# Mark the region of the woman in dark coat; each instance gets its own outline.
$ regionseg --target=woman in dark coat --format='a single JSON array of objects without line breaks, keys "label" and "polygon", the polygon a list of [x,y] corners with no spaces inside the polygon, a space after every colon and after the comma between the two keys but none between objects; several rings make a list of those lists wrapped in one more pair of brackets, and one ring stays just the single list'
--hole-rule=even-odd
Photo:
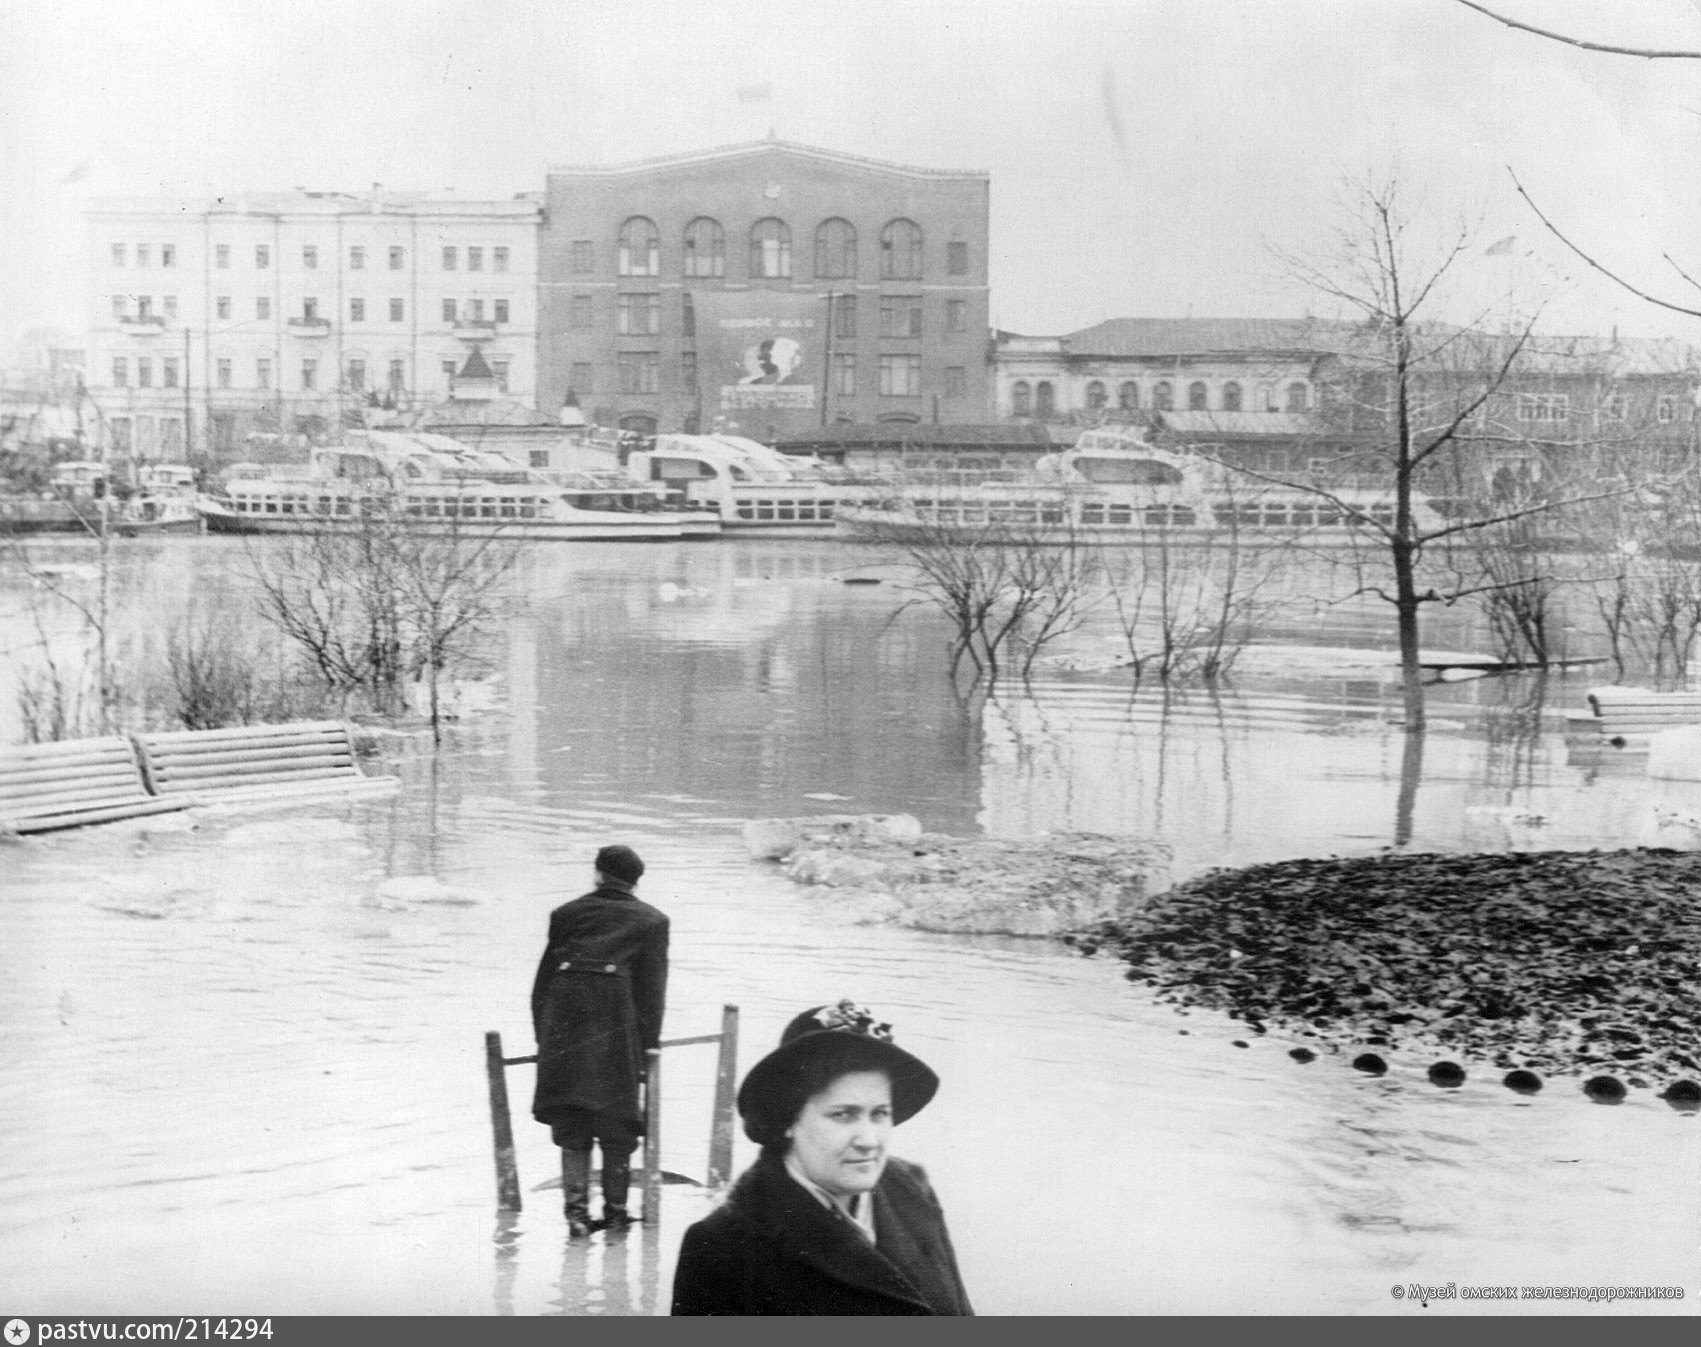
[{"label": "woman in dark coat", "polygon": [[539,1052],[532,1115],[552,1128],[553,1139],[562,1149],[565,1211],[571,1235],[587,1234],[592,1227],[587,1210],[592,1142],[602,1151],[603,1225],[626,1224],[631,1156],[644,1129],[638,1090],[647,1050],[659,1044],[668,969],[669,918],[634,893],[644,865],[630,847],[608,846],[596,855],[597,885],[592,892],[559,907],[550,916],[548,943],[535,977],[531,1005]]},{"label": "woman in dark coat", "polygon": [[786,1029],[779,1048],[754,1066],[739,1091],[738,1106],[747,1134],[764,1148],[756,1164],[739,1178],[722,1207],[687,1230],[674,1276],[673,1315],[972,1315],[940,1205],[920,1167],[887,1155],[890,1130],[929,1103],[939,1079],[926,1065],[891,1042],[891,1029],[848,1001],[802,1013]]}]

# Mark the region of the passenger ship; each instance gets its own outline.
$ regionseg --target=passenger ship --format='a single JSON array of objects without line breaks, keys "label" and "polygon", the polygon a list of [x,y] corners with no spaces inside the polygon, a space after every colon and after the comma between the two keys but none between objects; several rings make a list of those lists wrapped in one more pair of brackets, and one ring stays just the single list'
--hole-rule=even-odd
[{"label": "passenger ship", "polygon": [[765,532],[804,536],[831,536],[840,510],[866,504],[885,490],[810,460],[800,460],[751,439],[730,435],[661,434],[652,449],[631,454],[627,466],[633,476],[660,485],[675,507],[710,513],[726,532]]},{"label": "passenger ship", "polygon": [[[1142,542],[1164,537],[1198,541],[1233,539],[1345,544],[1370,523],[1392,525],[1395,506],[1390,492],[1356,488],[1330,489],[1334,501],[1298,488],[1266,483],[1198,455],[1159,449],[1122,430],[1098,430],[1085,432],[1074,447],[1039,458],[1029,479],[1019,483],[989,483],[949,490],[909,483],[839,513],[837,527],[857,538],[889,541],[1003,529],[1044,542]],[[1440,527],[1444,522],[1426,500],[1413,500],[1420,528]]]},{"label": "passenger ship", "polygon": [[236,465],[227,474],[223,496],[201,498],[200,507],[209,531],[221,533],[300,533],[380,515],[400,518],[426,532],[536,540],[661,540],[716,536],[720,530],[717,519],[668,509],[662,491],[618,473],[559,474],[548,480],[497,455],[438,435],[371,430],[347,433],[342,443],[313,449],[305,466]]}]

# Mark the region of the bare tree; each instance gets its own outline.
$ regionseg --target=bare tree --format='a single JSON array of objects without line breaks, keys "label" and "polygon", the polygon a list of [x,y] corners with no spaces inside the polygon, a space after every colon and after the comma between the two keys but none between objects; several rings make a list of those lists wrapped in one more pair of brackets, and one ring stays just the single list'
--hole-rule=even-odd
[{"label": "bare tree", "polygon": [[1648,59],[1701,59],[1701,51],[1676,49],[1656,49],[1610,45],[1579,39],[1512,19],[1471,0],[1458,0],[1459,3],[1508,27],[1533,34],[1557,42],[1596,52]]}]

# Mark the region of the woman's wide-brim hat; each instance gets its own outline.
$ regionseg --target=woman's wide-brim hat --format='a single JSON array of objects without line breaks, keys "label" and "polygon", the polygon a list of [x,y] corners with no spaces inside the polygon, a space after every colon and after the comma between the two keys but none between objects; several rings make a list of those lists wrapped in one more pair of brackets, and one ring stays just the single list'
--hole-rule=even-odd
[{"label": "woman's wide-brim hat", "polygon": [[866,1009],[846,1000],[835,1005],[816,1007],[795,1017],[782,1033],[780,1045],[752,1067],[739,1089],[736,1103],[748,1137],[764,1146],[778,1141],[809,1097],[807,1067],[827,1056],[846,1071],[879,1070],[891,1080],[894,1124],[901,1124],[924,1108],[933,1099],[940,1082],[934,1071],[914,1055],[894,1045],[890,1025],[875,1020]]}]

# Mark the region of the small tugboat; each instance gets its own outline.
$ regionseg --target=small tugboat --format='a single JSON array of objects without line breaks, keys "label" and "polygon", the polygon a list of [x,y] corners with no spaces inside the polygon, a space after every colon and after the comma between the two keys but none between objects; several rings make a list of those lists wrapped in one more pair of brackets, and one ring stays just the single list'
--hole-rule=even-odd
[{"label": "small tugboat", "polygon": [[109,464],[96,460],[74,460],[58,464],[51,478],[50,493],[42,496],[0,495],[0,536],[50,533],[96,535],[104,531],[126,537],[168,533],[199,533],[202,527],[192,470],[181,464],[143,464],[136,470],[137,490],[122,497],[113,490]]}]

